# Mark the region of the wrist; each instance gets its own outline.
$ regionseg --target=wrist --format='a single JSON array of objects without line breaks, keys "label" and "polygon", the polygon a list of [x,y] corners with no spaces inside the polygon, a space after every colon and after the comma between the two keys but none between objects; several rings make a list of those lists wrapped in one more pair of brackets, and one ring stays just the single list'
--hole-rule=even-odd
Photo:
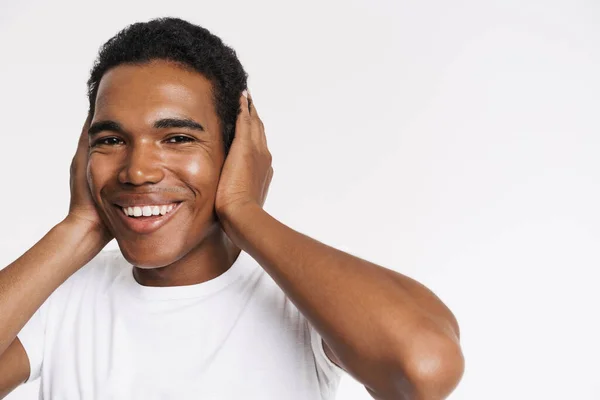
[{"label": "wrist", "polygon": [[245,248],[242,242],[244,242],[243,238],[248,235],[248,228],[255,225],[256,218],[265,212],[260,205],[250,202],[235,204],[233,204],[217,213],[222,227],[229,238],[240,248],[245,249]]},{"label": "wrist", "polygon": [[111,241],[112,237],[103,224],[92,221],[74,214],[69,214],[57,225],[77,237],[89,239],[100,246],[103,247]]},{"label": "wrist", "polygon": [[216,210],[218,216],[220,220],[223,224],[232,225],[238,223],[242,219],[253,213],[263,211],[262,207],[256,203],[249,201],[239,202],[232,203],[225,207]]}]

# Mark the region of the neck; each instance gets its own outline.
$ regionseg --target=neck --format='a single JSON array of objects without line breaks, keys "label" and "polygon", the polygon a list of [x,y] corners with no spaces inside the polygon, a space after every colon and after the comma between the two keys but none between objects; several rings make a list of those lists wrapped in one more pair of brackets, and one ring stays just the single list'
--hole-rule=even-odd
[{"label": "neck", "polygon": [[219,224],[216,224],[215,229],[195,248],[183,257],[175,262],[160,268],[145,269],[134,267],[133,273],[137,282],[144,286],[151,286],[162,287],[191,285],[206,282],[219,276],[228,270],[238,257],[241,250],[234,245],[223,231]]}]

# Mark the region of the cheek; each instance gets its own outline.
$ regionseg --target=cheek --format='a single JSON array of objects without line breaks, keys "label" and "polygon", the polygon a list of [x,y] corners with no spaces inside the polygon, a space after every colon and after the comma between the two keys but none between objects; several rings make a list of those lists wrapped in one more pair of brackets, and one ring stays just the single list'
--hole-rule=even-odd
[{"label": "cheek", "polygon": [[110,178],[114,172],[112,170],[111,164],[94,155],[91,155],[88,162],[87,169],[87,178],[88,184],[93,196],[98,199],[100,191],[110,179]]},{"label": "cheek", "polygon": [[196,160],[192,160],[194,161],[188,162],[185,166],[185,173],[190,176],[193,177],[197,177],[202,169],[201,166],[202,163]]},{"label": "cheek", "polygon": [[220,174],[220,166],[215,163],[208,157],[194,157],[183,160],[180,164],[180,169],[183,175],[187,177],[187,180],[202,191],[202,189],[214,191],[217,185]]}]

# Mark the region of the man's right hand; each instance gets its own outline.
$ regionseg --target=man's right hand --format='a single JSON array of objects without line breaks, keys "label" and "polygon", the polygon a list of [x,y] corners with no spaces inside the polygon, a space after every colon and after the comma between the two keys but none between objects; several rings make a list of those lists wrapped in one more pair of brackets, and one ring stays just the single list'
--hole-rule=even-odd
[{"label": "man's right hand", "polygon": [[27,355],[17,335],[27,322],[57,288],[73,274],[97,255],[113,237],[100,217],[92,197],[87,180],[86,173],[89,155],[88,134],[90,119],[83,126],[76,152],[71,164],[70,179],[71,198],[68,216],[54,227],[39,241],[19,258],[0,271],[0,399],[7,394],[31,374]]},{"label": "man's right hand", "polygon": [[4,397],[32,374],[28,356],[17,335],[35,312],[63,282],[98,254],[112,238],[97,210],[87,180],[86,173],[89,155],[88,134],[90,119],[88,118],[83,126],[75,154],[71,163],[71,202],[68,216],[55,226],[39,241],[24,254],[6,267],[0,270],[0,398]]},{"label": "man's right hand", "polygon": [[66,219],[78,223],[89,224],[93,229],[97,229],[101,231],[104,237],[110,241],[113,237],[101,218],[94,202],[92,196],[87,179],[87,167],[89,156],[89,144],[88,131],[92,117],[89,115],[85,122],[80,135],[76,152],[72,160],[70,167],[70,187],[71,197],[69,211],[68,215]]}]

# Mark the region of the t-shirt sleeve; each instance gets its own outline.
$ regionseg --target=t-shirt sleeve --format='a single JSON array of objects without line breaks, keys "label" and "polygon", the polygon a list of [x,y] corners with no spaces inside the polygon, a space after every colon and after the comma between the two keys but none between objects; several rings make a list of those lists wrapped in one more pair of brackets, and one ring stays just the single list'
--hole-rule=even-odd
[{"label": "t-shirt sleeve", "polygon": [[32,316],[17,335],[28,356],[30,367],[30,374],[26,382],[31,382],[41,376],[41,368],[43,360],[44,348],[46,329],[48,309],[51,296],[42,305]]},{"label": "t-shirt sleeve", "polygon": [[324,349],[321,335],[318,332],[307,319],[307,324],[309,328],[311,344],[312,350],[319,369],[324,372],[328,385],[332,391],[335,391],[345,371],[331,361],[326,354]]},{"label": "t-shirt sleeve", "polygon": [[94,271],[99,270],[93,266],[103,267],[110,257],[117,257],[120,253],[114,250],[110,251],[101,251],[98,255],[97,255],[85,265],[73,274],[54,291],[34,314],[17,335],[23,346],[27,354],[30,365],[30,375],[26,382],[30,382],[40,377],[42,373],[42,367],[47,346],[51,345],[54,332],[62,319],[65,308],[64,305],[68,303],[74,288],[82,288],[85,282],[95,278]]}]

